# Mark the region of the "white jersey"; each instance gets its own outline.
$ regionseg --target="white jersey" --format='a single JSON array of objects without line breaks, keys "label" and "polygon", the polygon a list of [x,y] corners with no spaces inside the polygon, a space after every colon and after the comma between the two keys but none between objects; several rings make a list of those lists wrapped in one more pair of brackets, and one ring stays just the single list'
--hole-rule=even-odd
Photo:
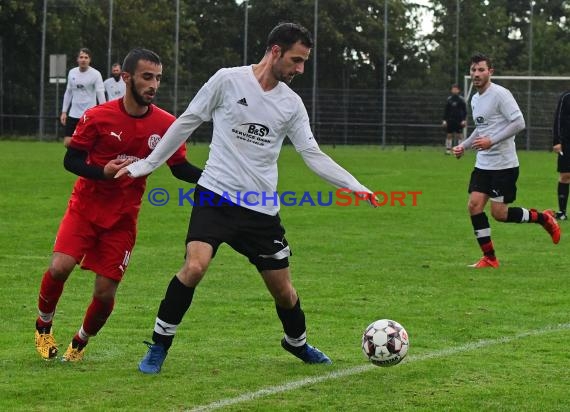
[{"label": "white jersey", "polygon": [[243,207],[270,215],[276,215],[280,207],[277,186],[278,175],[277,161],[285,136],[289,138],[309,168],[326,181],[339,188],[346,188],[355,193],[372,193],[349,173],[321,151],[311,132],[308,115],[300,97],[281,81],[271,91],[264,91],[254,75],[252,66],[220,69],[199,91],[186,110],[170,127],[148,158],[130,164],[127,169],[133,178],[148,175],[167,160],[201,123],[212,120],[214,125],[209,157],[198,184]]},{"label": "white jersey", "polygon": [[100,104],[105,102],[104,87],[102,77],[99,71],[91,67],[85,71],[81,72],[77,66],[68,72],[67,87],[64,95],[62,112],[67,112],[69,117],[80,118],[86,110],[97,105],[98,100]]},{"label": "white jersey", "polygon": [[[497,84],[491,83],[489,87],[482,94],[476,93],[471,100],[472,113],[477,136],[494,136],[522,114],[517,103],[509,90]],[[490,147],[489,149],[478,151],[477,154],[475,167],[480,169],[489,170],[498,170],[511,168],[519,166],[515,143],[515,136],[511,136]]]},{"label": "white jersey", "polygon": [[121,76],[117,82],[112,76],[103,82],[106,94],[109,101],[119,98],[124,96],[126,91],[126,85]]},{"label": "white jersey", "polygon": [[[214,126],[209,158],[198,184],[223,196],[228,196],[237,204],[239,195],[249,191],[270,196],[276,192],[278,176],[277,160],[285,137],[288,136],[298,152],[318,145],[313,136],[306,109],[300,97],[281,81],[271,91],[264,91],[255,77],[251,65],[233,68],[221,69],[205,84],[192,101],[183,116],[187,113],[199,116],[204,121],[213,120]],[[243,206],[268,214],[276,214],[280,206],[271,201],[264,202],[260,200],[259,205]]]}]

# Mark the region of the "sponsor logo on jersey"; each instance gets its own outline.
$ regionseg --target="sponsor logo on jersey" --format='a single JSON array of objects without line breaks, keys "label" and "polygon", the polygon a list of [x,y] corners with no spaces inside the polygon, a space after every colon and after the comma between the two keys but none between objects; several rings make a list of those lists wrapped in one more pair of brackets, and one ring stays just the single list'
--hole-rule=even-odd
[{"label": "sponsor logo on jersey", "polygon": [[475,121],[477,125],[485,125],[486,123],[485,118],[483,116],[480,116],[476,117]]},{"label": "sponsor logo on jersey", "polygon": [[269,128],[266,126],[261,124],[255,123],[245,123],[240,126],[245,126],[247,130],[247,133],[253,135],[261,137],[267,136],[269,132]]},{"label": "sponsor logo on jersey", "polygon": [[232,131],[238,139],[258,145],[263,146],[267,144],[271,143],[271,141],[268,137],[270,131],[268,127],[262,124],[256,123],[244,123],[237,127],[232,128]]},{"label": "sponsor logo on jersey", "polygon": [[237,103],[244,106],[248,106],[248,104],[245,97],[237,101]]},{"label": "sponsor logo on jersey", "polygon": [[117,156],[118,161],[119,160],[131,160],[134,162],[141,160],[139,157],[129,155],[125,154],[121,154]]},{"label": "sponsor logo on jersey", "polygon": [[162,137],[157,134],[153,134],[149,137],[148,142],[148,147],[152,150],[154,150]]}]

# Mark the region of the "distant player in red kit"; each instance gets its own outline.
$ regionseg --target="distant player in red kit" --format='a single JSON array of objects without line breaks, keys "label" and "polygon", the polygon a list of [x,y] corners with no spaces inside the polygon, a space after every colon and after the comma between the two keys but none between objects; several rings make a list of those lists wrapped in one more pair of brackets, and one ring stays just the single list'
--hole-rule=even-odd
[{"label": "distant player in red kit", "polygon": [[[35,337],[36,349],[44,359],[56,358],[58,349],[52,330],[52,323],[58,301],[62,294],[65,282],[76,265],[80,264],[82,268],[95,272],[96,276],[92,301],[87,309],[82,325],[63,356],[64,361],[81,361],[90,336],[96,335],[106,322],[113,309],[116,291],[125,272],[135,243],[137,218],[146,184],[145,179],[114,179],[116,172],[133,161],[147,157],[176,118],[152,103],[161,82],[162,66],[159,55],[147,49],[132,49],[123,62],[123,78],[127,86],[125,97],[88,109],[80,119],[64,158],[64,168],[79,176],[73,189],[66,212],[59,227],[49,268],[43,275],[39,295]],[[186,148],[183,143],[174,153],[167,162],[174,176],[189,183],[196,183],[202,171],[186,161]]]}]

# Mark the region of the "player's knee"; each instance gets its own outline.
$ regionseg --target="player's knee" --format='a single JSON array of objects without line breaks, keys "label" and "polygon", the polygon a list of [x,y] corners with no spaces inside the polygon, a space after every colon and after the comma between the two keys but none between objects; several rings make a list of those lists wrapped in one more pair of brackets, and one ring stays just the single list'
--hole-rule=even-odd
[{"label": "player's knee", "polygon": [[203,277],[207,271],[208,265],[198,260],[189,259],[185,263],[182,269],[179,274],[182,282],[188,286],[195,286]]},{"label": "player's knee", "polygon": [[477,201],[471,200],[469,200],[467,207],[470,214],[471,215],[475,215],[483,212],[484,205]]},{"label": "player's knee", "polygon": [[53,278],[58,280],[65,281],[69,276],[75,266],[76,262],[71,259],[62,259],[55,257],[52,261],[49,267],[49,270]]},{"label": "player's knee", "polygon": [[93,298],[99,301],[101,306],[104,307],[103,312],[107,312],[110,314],[113,310],[115,298],[115,290],[95,290],[93,294]]},{"label": "player's knee", "polygon": [[116,293],[118,286],[118,282],[113,281],[109,279],[105,279],[104,281],[96,281],[96,283],[93,294],[94,298],[107,305],[113,305]]},{"label": "player's knee", "polygon": [[274,295],[275,302],[278,306],[286,309],[290,309],[294,307],[297,302],[298,298],[295,290],[292,286],[290,287],[281,289],[277,291]]},{"label": "player's knee", "polygon": [[570,182],[570,173],[560,173],[559,180],[560,183],[569,184]]}]

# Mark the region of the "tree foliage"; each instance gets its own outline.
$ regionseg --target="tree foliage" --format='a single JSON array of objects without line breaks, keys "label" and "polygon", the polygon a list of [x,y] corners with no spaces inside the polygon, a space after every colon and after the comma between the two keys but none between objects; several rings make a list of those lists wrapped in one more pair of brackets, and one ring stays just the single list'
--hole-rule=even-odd
[{"label": "tree foliage", "polygon": [[[434,49],[429,53],[429,70],[433,83],[443,85],[454,81],[457,5],[459,5],[459,73],[461,78],[468,73],[469,56],[478,51],[492,56],[497,73],[505,75],[562,75],[568,72],[564,60],[570,50],[570,29],[567,24],[570,18],[570,6],[562,0],[550,1],[504,0],[433,0],[431,10],[434,16],[435,32],[425,37],[431,43]],[[528,58],[532,45],[532,59]],[[438,81],[438,77],[446,82]]]},{"label": "tree foliage", "polygon": [[[420,34],[423,18],[418,12],[424,7],[411,0],[321,0],[318,5],[317,47],[305,68],[306,74],[295,80],[295,88],[313,87],[313,63],[318,67],[317,87],[325,88],[377,89],[383,86],[384,65],[386,61],[389,88],[416,89],[427,88],[447,89],[455,80],[455,68],[457,63],[460,77],[468,73],[468,58],[475,51],[485,52],[493,57],[498,72],[504,74],[527,74],[531,65],[533,74],[554,75],[567,73],[566,57],[570,51],[569,34],[570,6],[563,0],[534,1],[531,14],[530,2],[525,0],[433,0],[428,7],[433,15],[434,33]],[[257,63],[264,53],[266,37],[271,28],[280,21],[297,21],[313,31],[315,0],[253,0],[238,2],[234,0],[180,0],[178,82],[180,86],[198,87],[220,67],[244,64],[244,22],[246,4],[248,9],[247,44],[247,64]],[[2,96],[5,113],[36,113],[38,104],[43,8],[42,0],[3,0],[0,4],[0,35],[2,42]],[[172,84],[174,79],[176,0],[113,0],[113,15],[111,61],[121,61],[128,50],[136,46],[152,48],[162,57],[164,64],[164,83]],[[47,4],[46,54],[67,54],[68,69],[75,66],[75,55],[80,47],[89,47],[93,53],[93,65],[106,75],[107,71],[110,0],[46,0]],[[384,56],[384,9],[387,3],[388,54]],[[532,21],[532,59],[529,58]],[[458,7],[460,25],[456,26]],[[459,47],[456,60],[456,39]]]}]

